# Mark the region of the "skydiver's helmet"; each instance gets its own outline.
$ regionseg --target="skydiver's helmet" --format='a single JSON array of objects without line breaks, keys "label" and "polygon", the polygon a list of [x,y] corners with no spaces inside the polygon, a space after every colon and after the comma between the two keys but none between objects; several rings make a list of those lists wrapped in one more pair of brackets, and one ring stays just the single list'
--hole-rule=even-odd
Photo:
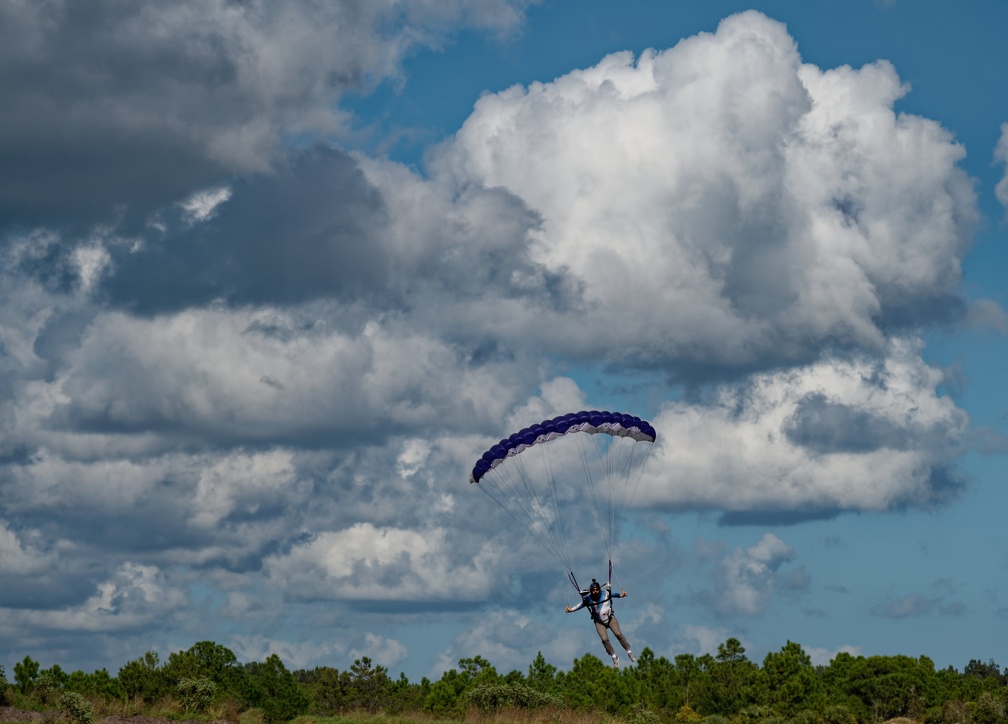
[{"label": "skydiver's helmet", "polygon": [[592,581],[589,587],[589,594],[594,597],[598,597],[601,592],[601,587],[596,579],[592,579]]}]

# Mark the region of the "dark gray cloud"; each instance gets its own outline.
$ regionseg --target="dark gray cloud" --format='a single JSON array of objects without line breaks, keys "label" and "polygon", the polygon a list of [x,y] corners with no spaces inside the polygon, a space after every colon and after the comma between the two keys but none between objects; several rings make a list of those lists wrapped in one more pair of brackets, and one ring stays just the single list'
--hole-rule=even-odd
[{"label": "dark gray cloud", "polygon": [[882,448],[905,449],[916,441],[916,436],[905,426],[864,409],[830,401],[824,393],[809,393],[798,402],[795,411],[785,423],[784,431],[791,442],[821,453],[866,452]]},{"label": "dark gray cloud", "polygon": [[234,184],[229,199],[220,204],[206,222],[190,222],[187,230],[185,218],[175,218],[163,234],[152,233],[140,250],[118,247],[112,253],[113,272],[104,288],[112,304],[146,314],[201,306],[215,300],[233,304],[293,304],[321,297],[348,300],[368,297],[379,307],[387,302],[389,264],[388,223],[381,195],[370,185],[349,156],[337,150],[317,147],[295,156],[277,173],[254,177]]},{"label": "dark gray cloud", "polygon": [[[128,4],[107,0],[86,0],[70,3],[4,3],[0,9],[0,87],[4,87],[4,102],[0,107],[0,232],[39,226],[79,229],[114,220],[135,231],[149,214],[201,187],[217,183],[231,174],[271,169],[283,143],[344,134],[350,124],[337,102],[348,89],[365,90],[398,73],[399,62],[411,48],[440,46],[457,28],[469,25],[503,33],[521,24],[524,0],[481,3],[455,0],[437,5],[396,0],[271,3],[257,0]],[[411,33],[401,33],[401,22],[411,23]]]}]

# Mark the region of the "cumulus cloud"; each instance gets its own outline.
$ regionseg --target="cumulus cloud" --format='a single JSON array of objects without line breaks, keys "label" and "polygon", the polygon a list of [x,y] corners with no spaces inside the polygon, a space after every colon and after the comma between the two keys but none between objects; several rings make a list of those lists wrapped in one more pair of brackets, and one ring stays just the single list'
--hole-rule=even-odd
[{"label": "cumulus cloud", "polygon": [[737,548],[721,561],[722,575],[715,598],[715,607],[723,615],[741,614],[747,616],[756,616],[762,614],[770,603],[780,577],[780,567],[794,558],[794,552],[784,541],[771,533],[765,533],[756,544],[746,549]]},{"label": "cumulus cloud", "polygon": [[569,275],[583,291],[585,325],[543,323],[542,340],[563,345],[568,354],[624,358],[659,365],[678,377],[810,360],[827,348],[852,347],[882,353],[890,330],[954,310],[962,256],[977,216],[971,183],[957,165],[965,151],[934,121],[894,112],[893,105],[906,91],[889,63],[825,70],[803,63],[783,25],[754,12],[726,18],[714,34],[699,34],[666,51],[610,55],[595,66],[559,78],[482,97],[460,131],[433,158],[434,173],[461,188],[474,184],[508,189],[543,217],[530,253],[544,268]]},{"label": "cumulus cloud", "polygon": [[642,486],[637,499],[642,505],[726,510],[725,522],[744,522],[758,519],[784,521],[828,515],[847,510],[884,510],[940,504],[964,484],[947,466],[960,452],[969,428],[966,415],[950,400],[935,393],[942,374],[921,361],[919,341],[893,340],[887,358],[860,357],[825,361],[806,367],[756,375],[743,384],[719,387],[712,400],[702,403],[684,401],[669,404],[653,421],[662,434],[648,486]]},{"label": "cumulus cloud", "polygon": [[994,155],[994,160],[1006,166],[1006,174],[997,184],[995,190],[995,194],[998,200],[1006,210],[1006,214],[1008,214],[1008,123],[1001,124],[1001,135],[995,148]]}]

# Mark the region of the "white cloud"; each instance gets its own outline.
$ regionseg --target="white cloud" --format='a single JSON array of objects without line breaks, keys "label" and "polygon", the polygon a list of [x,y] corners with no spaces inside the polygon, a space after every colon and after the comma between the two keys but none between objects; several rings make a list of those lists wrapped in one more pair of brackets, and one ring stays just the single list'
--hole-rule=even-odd
[{"label": "white cloud", "polygon": [[736,548],[722,562],[722,578],[715,604],[718,611],[724,615],[756,616],[762,614],[769,605],[776,586],[777,570],[783,564],[792,560],[794,555],[793,550],[782,540],[771,533],[765,533],[757,544],[747,549]]},{"label": "white cloud", "polygon": [[831,359],[810,366],[757,375],[743,384],[720,387],[710,404],[672,402],[652,421],[660,436],[658,449],[649,462],[648,473],[635,501],[641,505],[740,511],[802,511],[885,510],[909,504],[927,506],[951,492],[942,487],[954,482],[934,478],[948,460],[959,453],[969,427],[966,415],[950,400],[935,394],[942,375],[919,359],[919,342],[897,339],[883,362],[870,358]]},{"label": "white cloud", "polygon": [[1006,214],[1008,214],[1008,123],[1001,124],[1001,134],[994,151],[994,157],[995,161],[1006,165],[1006,174],[997,184],[995,190],[995,194],[998,200],[1006,210]]},{"label": "white cloud", "polygon": [[339,600],[377,600],[435,604],[449,600],[480,600],[492,587],[493,578],[491,566],[495,558],[493,546],[488,542],[479,550],[469,551],[459,561],[450,546],[445,531],[438,529],[417,529],[378,528],[370,523],[358,523],[346,529],[319,533],[306,543],[296,546],[288,553],[265,558],[264,564],[270,576],[293,597],[324,597]]},{"label": "white cloud", "polygon": [[192,195],[180,204],[188,221],[192,223],[204,221],[212,217],[220,205],[231,199],[232,191],[230,187],[224,186],[198,192]]},{"label": "white cloud", "polygon": [[0,575],[28,575],[41,572],[53,564],[51,557],[36,549],[29,543],[22,542],[21,538],[15,531],[11,530],[5,521],[0,520]]},{"label": "white cloud", "polygon": [[288,498],[296,481],[292,458],[289,452],[281,450],[250,454],[231,454],[217,461],[201,472],[197,486],[194,504],[196,525],[207,527],[218,525],[222,520],[236,510],[242,510],[245,514],[254,515],[261,505],[275,504],[278,499]]},{"label": "white cloud", "polygon": [[917,314],[934,300],[953,294],[960,276],[959,262],[977,216],[970,182],[957,165],[965,153],[934,121],[893,112],[893,103],[906,91],[889,63],[825,71],[803,63],[783,25],[751,11],[723,20],[716,33],[690,37],[668,51],[610,55],[592,68],[482,97],[461,129],[432,159],[436,178],[465,190],[470,184],[508,189],[543,217],[528,254],[553,273],[570,275],[583,291],[582,325],[543,314],[538,325],[520,332],[569,354],[640,358],[668,366],[759,366],[778,359],[797,363],[817,354],[824,342],[883,351],[888,322]]},{"label": "white cloud", "polygon": [[829,649],[818,647],[803,645],[803,649],[809,656],[814,666],[828,666],[837,655],[841,653],[846,653],[852,656],[857,657],[862,655],[860,647],[849,645],[844,645],[834,649]]}]

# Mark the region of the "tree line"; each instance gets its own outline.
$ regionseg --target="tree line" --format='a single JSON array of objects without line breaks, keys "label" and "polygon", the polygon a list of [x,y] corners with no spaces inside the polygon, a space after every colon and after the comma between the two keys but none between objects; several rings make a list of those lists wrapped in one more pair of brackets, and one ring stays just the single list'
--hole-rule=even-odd
[{"label": "tree line", "polygon": [[95,707],[106,712],[116,702],[143,711],[237,719],[242,712],[252,712],[262,722],[286,721],[303,714],[330,716],[353,711],[393,714],[421,712],[454,718],[474,709],[489,711],[548,708],[602,712],[642,724],[873,724],[902,716],[927,724],[1008,724],[1008,672],[991,661],[970,660],[961,673],[952,667],[937,669],[928,657],[837,655],[827,666],[816,666],[800,645],[789,641],[778,651],[767,654],[761,665],[748,659],[739,640],[730,637],[714,654],[658,657],[647,647],[640,652],[636,666],[616,670],[589,653],[574,661],[569,671],[561,671],[538,654],[525,673],[517,670],[502,675],[483,657],[463,658],[436,681],[389,677],[387,669],[362,656],[343,672],[328,666],[289,671],[275,653],[260,662],[239,663],[231,650],[212,641],[200,641],[187,650],[171,653],[165,663],[152,651],[122,666],[114,677],[105,670],[64,672],[57,664],[44,670],[28,656],[14,666],[12,684],[0,665],[0,704],[39,709],[58,707],[78,724],[93,723]]}]

